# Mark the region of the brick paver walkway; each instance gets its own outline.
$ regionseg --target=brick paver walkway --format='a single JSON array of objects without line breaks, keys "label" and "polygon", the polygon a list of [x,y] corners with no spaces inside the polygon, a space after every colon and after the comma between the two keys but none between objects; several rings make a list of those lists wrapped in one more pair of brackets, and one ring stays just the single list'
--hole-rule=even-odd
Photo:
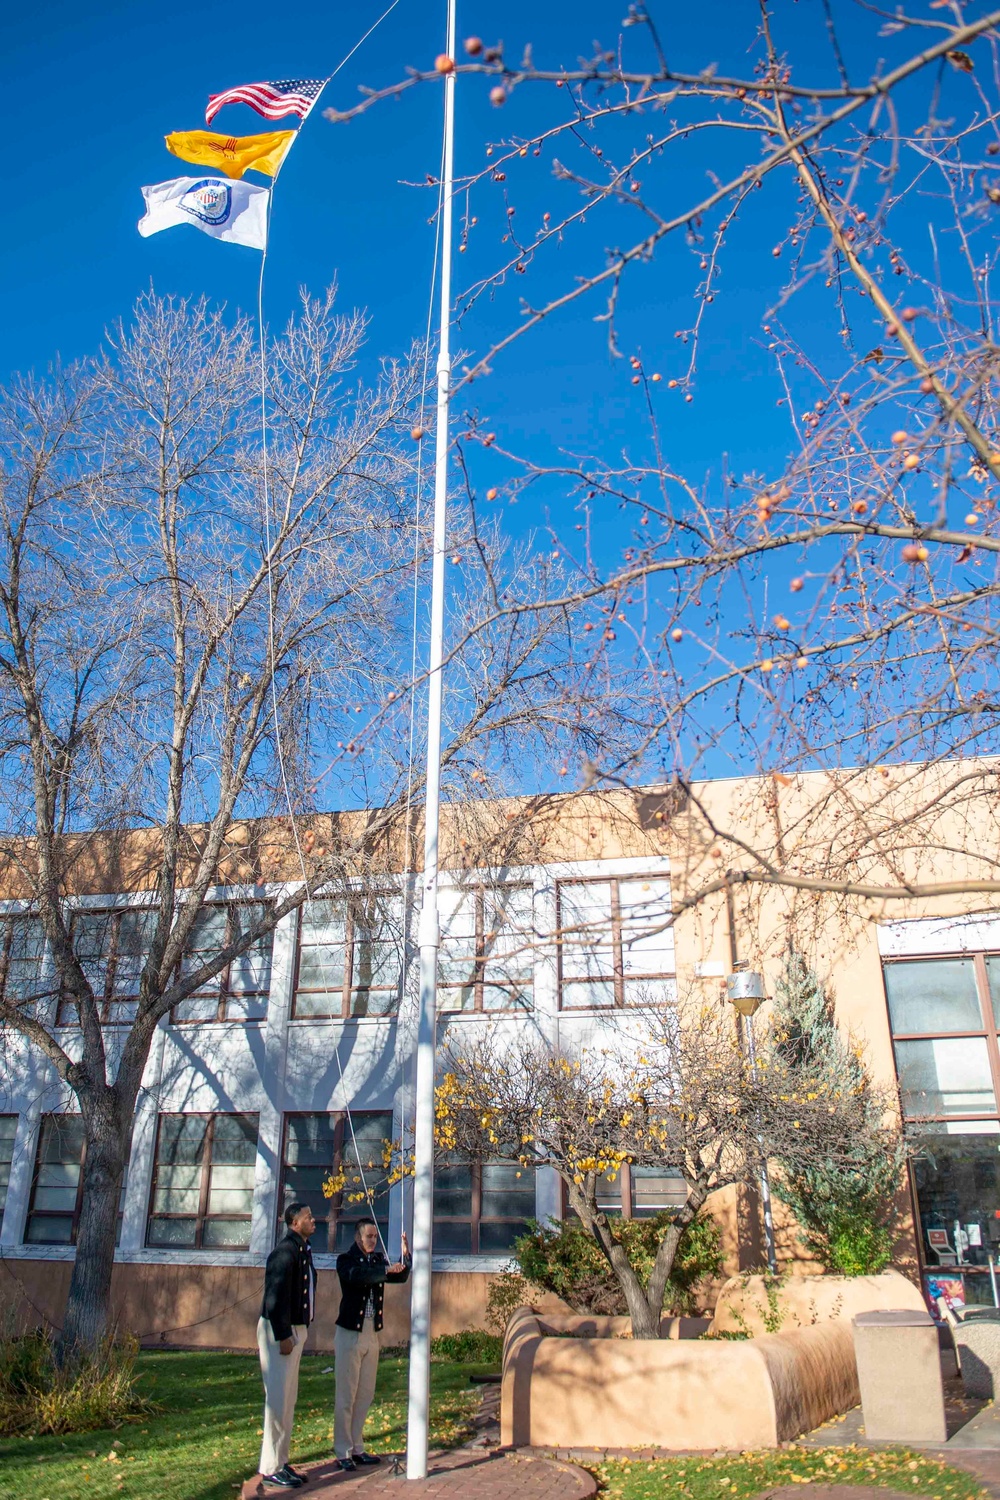
[{"label": "brick paver walkway", "polygon": [[256,1500],[256,1496],[277,1497],[301,1495],[303,1500],[404,1500],[425,1500],[465,1500],[474,1495],[476,1500],[592,1500],[598,1488],[592,1476],[575,1465],[550,1459],[461,1449],[432,1457],[427,1480],[407,1482],[404,1476],[392,1476],[388,1456],[379,1468],[344,1472],[331,1460],[319,1464],[296,1466],[310,1481],[298,1491],[261,1486],[256,1478],[243,1486],[243,1500]]}]

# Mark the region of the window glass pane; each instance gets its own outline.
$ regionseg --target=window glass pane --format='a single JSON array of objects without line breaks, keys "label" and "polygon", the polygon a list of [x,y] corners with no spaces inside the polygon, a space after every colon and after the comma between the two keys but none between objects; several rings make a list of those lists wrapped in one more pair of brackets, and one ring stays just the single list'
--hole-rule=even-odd
[{"label": "window glass pane", "polygon": [[343,985],[344,971],[344,952],[342,946],[318,945],[301,950],[298,981],[299,989],[337,991]]},{"label": "window glass pane", "polygon": [[43,1216],[30,1215],[28,1221],[25,1236],[26,1243],[45,1244],[72,1244],[73,1217]]},{"label": "window glass pane", "polygon": [[625,974],[655,974],[672,973],[674,969],[674,952],[673,929],[669,924],[670,914],[669,883],[665,880],[643,879],[618,882],[622,929],[622,961]]},{"label": "window glass pane", "polygon": [[225,946],[227,925],[226,907],[222,905],[201,907],[195,918],[185,951],[190,954],[210,955],[221,950]]},{"label": "window glass pane", "polygon": [[656,1214],[667,1209],[682,1207],[686,1203],[688,1194],[687,1185],[682,1176],[666,1168],[631,1166],[630,1171],[632,1186],[632,1212],[637,1217]]},{"label": "window glass pane", "polygon": [[625,1006],[663,1006],[676,1004],[676,981],[671,978],[626,978],[623,986]]},{"label": "window glass pane", "polygon": [[330,1114],[290,1115],[286,1117],[286,1163],[295,1166],[316,1165],[331,1170],[333,1163],[337,1115]]},{"label": "window glass pane", "polygon": [[81,1163],[73,1162],[40,1162],[37,1173],[32,1208],[41,1211],[74,1212],[81,1173]]},{"label": "window glass pane", "polygon": [[904,1112],[908,1117],[986,1113],[996,1109],[985,1038],[954,1038],[896,1042],[895,1048]]},{"label": "window glass pane", "polygon": [[571,1008],[614,1005],[613,988],[596,984],[569,985],[567,981],[594,981],[613,977],[615,967],[612,922],[612,882],[567,883],[558,886],[560,965],[563,983],[562,1003]]},{"label": "window glass pane", "polygon": [[81,1115],[53,1114],[42,1117],[25,1240],[29,1243],[70,1244],[73,1238],[73,1222],[81,1174],[85,1137]]},{"label": "window glass pane", "polygon": [[475,949],[476,921],[476,892],[454,888],[442,888],[439,894],[439,905],[442,943],[450,945],[453,951],[473,954]]},{"label": "window glass pane", "polygon": [[[179,968],[180,979],[184,980],[196,972],[223,949],[226,943],[227,925],[226,907],[218,905],[203,907],[196,916]],[[215,976],[204,981],[199,990],[200,994],[217,994],[221,983],[221,976]]]},{"label": "window glass pane", "polygon": [[229,994],[225,1006],[226,1019],[233,1021],[246,1021],[265,1019],[267,1012],[267,993],[258,994]]},{"label": "window glass pane", "polygon": [[472,1167],[467,1164],[440,1165],[435,1171],[434,1190],[434,1217],[459,1217],[472,1215]]},{"label": "window glass pane", "polygon": [[114,1000],[109,1003],[107,1010],[107,1022],[112,1025],[121,1024],[131,1024],[137,1012],[138,1000]]},{"label": "window glass pane", "polygon": [[445,1220],[435,1220],[433,1234],[435,1254],[471,1254],[472,1238],[471,1223]]},{"label": "window glass pane", "polygon": [[992,955],[985,959],[991,999],[994,1023],[1000,1029],[1000,956]]},{"label": "window glass pane", "polygon": [[402,943],[402,898],[394,895],[377,894],[362,902],[358,900],[352,904],[354,935],[352,966],[352,1015],[389,1014],[397,1009],[402,977],[403,962]]},{"label": "window glass pane", "polygon": [[482,1167],[481,1218],[525,1218],[533,1216],[535,1203],[534,1173],[516,1163],[504,1162],[485,1162]]},{"label": "window glass pane", "polygon": [[207,1210],[210,1215],[226,1214],[231,1215],[250,1214],[252,1209],[254,1178],[254,1165],[212,1165]]},{"label": "window glass pane", "polygon": [[983,1030],[983,1023],[976,985],[973,959],[962,958],[885,964],[885,975],[892,1029],[895,1034]]},{"label": "window glass pane", "polygon": [[0,1115],[0,1218],[2,1218],[8,1188],[18,1120],[17,1115]]},{"label": "window glass pane", "polygon": [[[234,959],[230,967],[229,989],[232,994],[263,993],[269,989],[273,944],[273,931],[258,937],[248,952]],[[233,941],[262,921],[268,913],[265,903],[244,903],[230,907]]]},{"label": "window glass pane", "polygon": [[467,959],[460,962],[447,965],[448,978],[440,977],[437,995],[437,1003],[438,1011],[444,1013],[472,1012],[475,1008],[475,964]]},{"label": "window glass pane", "polygon": [[439,956],[437,1004],[439,1011],[449,1013],[475,1010],[475,986],[477,977],[476,892],[445,888],[440,894],[441,938]]},{"label": "window glass pane", "polygon": [[191,1247],[196,1244],[197,1218],[169,1220],[150,1217],[146,1243],[151,1247]]},{"label": "window glass pane", "polygon": [[992,1304],[988,1258],[997,1258],[1000,1244],[1000,1142],[995,1137],[960,1134],[934,1133],[921,1137],[919,1153],[912,1160],[925,1262],[931,1275],[936,1266],[947,1276],[962,1278],[966,1304]]},{"label": "window glass pane", "polygon": [[350,1122],[345,1121],[343,1152],[344,1169],[347,1177],[344,1190],[343,1214],[356,1216],[366,1212],[371,1213],[377,1220],[388,1219],[390,1186],[385,1162],[392,1135],[392,1117],[390,1113],[366,1113],[352,1115]]},{"label": "window glass pane", "polygon": [[37,998],[40,992],[42,962],[44,955],[44,935],[38,918],[14,918],[7,921],[2,935],[3,947],[1,951],[6,955],[3,977],[3,991],[5,998],[14,1003],[23,1003]]},{"label": "window glass pane", "polygon": [[[117,946],[113,984],[114,993],[120,996],[133,996],[137,994],[140,980],[148,955],[159,913],[152,909],[130,910],[119,913],[118,917]],[[133,1019],[123,1015],[120,1019]]]},{"label": "window glass pane", "polygon": [[202,1170],[199,1163],[182,1162],[175,1165],[163,1165],[158,1168],[153,1198],[153,1213],[197,1214],[199,1208]]},{"label": "window glass pane", "polygon": [[254,1166],[257,1149],[258,1119],[256,1114],[223,1114],[215,1117],[212,1151],[212,1167],[222,1164],[245,1165]]},{"label": "window glass pane", "polygon": [[527,1224],[522,1221],[484,1221],[480,1224],[479,1243],[479,1254],[503,1253],[512,1249],[517,1238],[527,1232]]},{"label": "window glass pane", "polygon": [[614,1005],[614,988],[612,980],[600,981],[568,982],[564,979],[562,986],[562,1004],[564,1008],[585,1008],[610,1007]]},{"label": "window glass pane", "polygon": [[201,1162],[210,1117],[201,1115],[172,1115],[161,1115],[157,1159],[159,1163]]},{"label": "window glass pane", "polygon": [[489,1010],[527,1008],[531,1007],[535,940],[533,920],[533,894],[530,887],[509,887],[485,892],[483,900],[483,942],[484,976],[487,983],[483,998],[483,1008]]},{"label": "window glass pane", "polygon": [[598,881],[585,883],[563,882],[558,887],[561,936],[565,944],[602,942],[608,944],[611,940],[611,883]]},{"label": "window glass pane", "polygon": [[204,1247],[243,1249],[249,1245],[250,1231],[250,1220],[246,1219],[207,1219],[203,1225],[202,1243]]},{"label": "window glass pane", "polygon": [[175,1023],[186,1022],[205,1022],[217,1019],[219,1012],[219,1005],[218,998],[213,995],[200,995],[180,1002],[174,1007],[173,1016]]},{"label": "window glass pane", "polygon": [[622,1211],[622,1185],[620,1173],[605,1173],[598,1178],[596,1186],[596,1199],[598,1207],[606,1213],[620,1215]]},{"label": "window glass pane", "polygon": [[72,933],[74,948],[86,977],[99,1001],[104,995],[106,990],[108,966],[111,958],[113,941],[113,915],[110,911],[77,913],[73,920]]},{"label": "window glass pane", "polygon": [[40,1136],[39,1162],[80,1162],[85,1140],[85,1131],[82,1117],[77,1114],[51,1115],[42,1116]]},{"label": "window glass pane", "polygon": [[300,914],[300,941],[303,946],[319,943],[342,944],[346,941],[346,908],[343,900],[318,900],[305,903]]},{"label": "window glass pane", "polygon": [[343,990],[324,992],[305,992],[301,989],[296,992],[294,1007],[294,1015],[300,1018],[319,1017],[341,1017],[343,1008]]},{"label": "window glass pane", "polygon": [[496,983],[483,985],[483,1010],[488,1011],[521,1009],[530,1010],[533,1004],[533,993],[530,981],[504,985]]}]

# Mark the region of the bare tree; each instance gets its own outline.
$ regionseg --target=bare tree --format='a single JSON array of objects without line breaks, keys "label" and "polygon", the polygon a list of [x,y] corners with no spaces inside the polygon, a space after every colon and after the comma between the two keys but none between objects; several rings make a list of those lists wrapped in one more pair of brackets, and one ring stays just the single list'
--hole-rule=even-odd
[{"label": "bare tree", "polygon": [[[678,1009],[655,1007],[619,1027],[615,1044],[601,1050],[553,1051],[524,1034],[513,1037],[497,1029],[474,1042],[454,1037],[436,1099],[438,1149],[474,1160],[505,1155],[525,1168],[552,1167],[564,1184],[569,1206],[596,1242],[620,1283],[636,1338],[657,1338],[665,1291],[682,1234],[712,1193],[731,1184],[752,1185],[768,1158],[786,1162],[799,1173],[821,1162],[829,1173],[848,1165],[860,1134],[881,1134],[888,1145],[895,1139],[893,1129],[866,1115],[848,1086],[799,1068],[792,1072],[780,1049],[765,1043],[756,1069],[749,1064],[727,1019],[718,1009],[684,1005]],[[616,1175],[625,1165],[671,1167],[683,1178],[688,1194],[664,1230],[648,1280],[642,1283],[598,1198],[602,1177]]]},{"label": "bare tree", "polygon": [[[117,1206],[144,1069],[155,1030],[176,1006],[257,945],[311,894],[347,891],[359,877],[403,868],[422,787],[406,752],[408,711],[422,676],[410,674],[414,576],[429,543],[414,519],[414,424],[422,397],[422,354],[382,363],[370,385],[356,378],[365,322],[336,314],[332,297],[304,300],[298,316],[265,346],[267,444],[262,446],[259,353],[248,321],[150,295],[97,361],[10,389],[0,407],[0,737],[5,829],[0,845],[6,894],[15,900],[0,1021],[45,1057],[81,1110],[86,1146],[75,1262],[61,1338],[61,1357],[95,1346],[106,1328]],[[482,624],[492,590],[527,599],[547,580],[492,531],[471,530],[459,511],[454,529],[456,606],[469,627],[449,666],[456,689],[445,762],[457,785],[485,764],[494,793],[532,744],[541,748],[572,694],[566,623],[549,610]],[[136,893],[109,960],[112,912],[77,921],[72,897],[92,891]],[[224,938],[202,942],[205,906],[222,885],[233,913]],[[316,806],[337,796],[358,812],[321,819]]]},{"label": "bare tree", "polygon": [[[757,884],[858,903],[1000,892],[988,838],[954,839],[993,813],[996,699],[1000,449],[996,395],[995,215],[1000,198],[1000,10],[950,2],[918,11],[839,0],[792,19],[768,4],[734,13],[731,37],[706,16],[697,69],[679,70],[655,6],[609,7],[604,42],[585,56],[567,27],[568,57],[466,39],[462,90],[488,90],[499,111],[483,165],[461,182],[467,280],[460,315],[482,335],[458,382],[472,401],[460,442],[473,501],[543,497],[555,513],[550,540],[563,557],[579,646],[597,669],[627,663],[645,686],[646,721],[622,759],[603,748],[582,766],[588,784],[677,779],[691,792],[699,778],[735,770],[767,779],[753,794],[792,807],[753,823],[689,802],[689,829],[697,850],[720,852],[684,897]],[[544,360],[585,310],[595,316],[634,403],[628,448],[595,432],[588,453],[545,458],[518,441],[509,413],[489,411],[491,371]],[[686,410],[725,412],[733,398],[731,362],[715,377],[711,356],[720,344],[746,350],[786,422],[764,467],[718,448],[705,475],[687,472],[674,454]],[[632,345],[636,304],[676,303],[679,288],[691,293],[693,317],[679,326],[644,320],[642,346]],[[420,70],[328,117],[339,122],[429,84],[438,73]],[[749,253],[760,283],[727,290]],[[629,533],[620,551],[606,542],[610,517]],[[801,770],[826,773],[787,792]]]}]

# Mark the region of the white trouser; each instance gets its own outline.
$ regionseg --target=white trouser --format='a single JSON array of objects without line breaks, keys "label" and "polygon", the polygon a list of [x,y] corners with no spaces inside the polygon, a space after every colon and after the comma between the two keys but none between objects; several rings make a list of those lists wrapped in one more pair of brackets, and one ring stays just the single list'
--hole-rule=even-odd
[{"label": "white trouser", "polygon": [[375,1391],[380,1345],[379,1335],[374,1330],[371,1319],[366,1317],[361,1332],[335,1326],[335,1417],[334,1452],[339,1459],[364,1452],[363,1429]]},{"label": "white trouser", "polygon": [[269,1320],[261,1316],[258,1323],[257,1336],[265,1395],[262,1445],[259,1472],[268,1476],[281,1469],[289,1460],[291,1435],[297,1395],[300,1363],[307,1334],[306,1325],[293,1325],[294,1346],[290,1354],[282,1355]]}]

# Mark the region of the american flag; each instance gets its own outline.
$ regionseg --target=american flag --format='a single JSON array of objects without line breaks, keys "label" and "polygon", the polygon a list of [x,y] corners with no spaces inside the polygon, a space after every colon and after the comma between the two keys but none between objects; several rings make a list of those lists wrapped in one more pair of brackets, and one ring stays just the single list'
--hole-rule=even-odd
[{"label": "american flag", "polygon": [[211,96],[206,111],[206,123],[210,125],[215,116],[225,104],[244,102],[267,119],[275,120],[292,113],[302,118],[306,116],[325,85],[326,80],[308,79],[287,79],[278,81],[252,83],[235,87]]}]

